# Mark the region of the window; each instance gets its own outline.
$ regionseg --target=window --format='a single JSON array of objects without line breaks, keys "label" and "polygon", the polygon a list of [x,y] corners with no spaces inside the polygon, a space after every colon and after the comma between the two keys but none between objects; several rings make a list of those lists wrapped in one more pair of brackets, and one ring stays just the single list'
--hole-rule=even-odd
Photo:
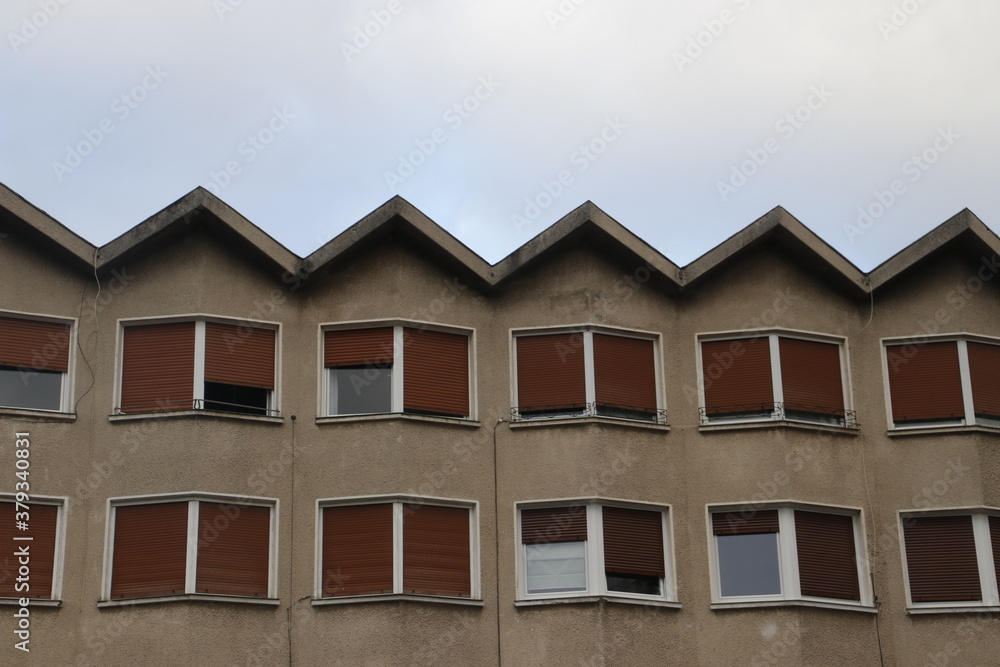
[{"label": "window", "polygon": [[864,572],[859,571],[859,563],[864,563],[858,511],[805,505],[801,506],[748,506],[732,508],[710,508],[713,568],[713,599],[720,605],[796,601],[808,601],[830,605],[871,606],[870,595],[867,590]]},{"label": "window", "polygon": [[663,601],[675,601],[671,577],[667,573],[668,509],[657,506],[579,501],[571,504],[522,505],[519,509],[519,597],[523,600],[593,596],[621,597]]},{"label": "window", "polygon": [[357,329],[328,329],[323,331],[323,352],[326,381],[325,415],[330,416],[397,413],[417,414],[461,418],[471,418],[470,374],[471,336],[468,331],[443,330],[393,325]]},{"label": "window", "polygon": [[842,342],[830,339],[806,338],[773,333],[747,337],[713,337],[701,340],[702,424],[742,421],[781,420],[800,421],[841,426],[855,426],[853,411],[849,410],[846,374],[846,353]]},{"label": "window", "polygon": [[359,596],[402,595],[478,599],[477,512],[475,503],[455,502],[415,498],[379,498],[373,499],[320,502],[320,549],[317,588],[317,597],[327,599],[350,598]]},{"label": "window", "polygon": [[516,380],[514,418],[522,420],[548,418],[598,416],[665,423],[665,414],[659,394],[659,369],[655,336],[585,328],[580,331],[514,333],[515,376]]},{"label": "window", "polygon": [[69,364],[72,323],[0,316],[0,407],[66,412],[70,412],[69,389]]},{"label": "window", "polygon": [[[63,535],[62,516],[63,500],[32,496],[29,502],[18,505],[13,495],[5,494],[0,499],[0,544],[4,545],[0,561],[0,598],[30,598],[34,600],[57,600],[60,596],[60,590]],[[28,525],[27,530],[19,530],[17,521],[23,521]],[[30,572],[24,577],[19,571],[26,565]]]},{"label": "window", "polygon": [[259,415],[277,415],[275,393],[276,329],[198,320],[194,321],[148,324],[127,324],[123,330],[120,400],[118,413],[141,413],[198,409]]},{"label": "window", "polygon": [[980,425],[1000,427],[1000,384],[995,380],[1000,374],[1000,341],[960,340],[932,340],[909,343],[887,343],[885,347],[892,422],[894,428],[965,425]]},{"label": "window", "polygon": [[108,569],[106,575],[105,600],[182,596],[219,596],[266,599],[275,597],[274,566],[276,555],[273,536],[276,532],[275,501],[238,499],[210,496],[168,498],[112,499],[110,508]]},{"label": "window", "polygon": [[903,538],[910,613],[926,610],[985,608],[995,611],[1000,608],[997,583],[1000,578],[1000,511],[988,510],[957,513],[909,513],[902,516]]}]

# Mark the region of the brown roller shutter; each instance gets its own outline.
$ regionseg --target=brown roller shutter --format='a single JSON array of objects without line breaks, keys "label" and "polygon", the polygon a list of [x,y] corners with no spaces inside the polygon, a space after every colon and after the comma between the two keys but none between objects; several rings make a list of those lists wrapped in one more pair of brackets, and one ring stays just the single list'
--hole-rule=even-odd
[{"label": "brown roller shutter", "polygon": [[[0,556],[0,597],[51,598],[54,566],[58,510],[57,506],[31,502],[29,507],[28,530],[18,530],[14,513],[25,510],[17,508],[14,502],[2,501],[0,505],[0,544],[4,545]],[[20,591],[15,590],[20,563],[15,553],[22,545],[29,548],[30,568],[29,589]],[[30,541],[14,538],[31,537]]]},{"label": "brown roller shutter", "polygon": [[758,511],[748,510],[735,510],[712,513],[713,535],[730,535],[772,533],[779,532],[778,510],[766,510]]},{"label": "brown roller shutter", "polygon": [[886,347],[888,374],[891,398],[893,422],[923,421],[943,419],[959,419],[965,416],[958,355],[956,341],[909,345],[892,345]]},{"label": "brown roller shutter", "polygon": [[273,389],[275,372],[275,330],[208,322],[205,326],[205,381],[241,386]]},{"label": "brown roller shutter", "polygon": [[404,411],[410,412],[440,414],[459,417],[469,416],[469,339],[466,335],[408,328],[404,328],[404,372]]},{"label": "brown roller shutter", "polygon": [[586,405],[586,395],[583,333],[576,332],[533,336],[520,336],[516,338],[517,393],[518,411],[524,413],[552,410],[583,409]]},{"label": "brown roller shutter", "polygon": [[844,398],[840,353],[840,346],[836,344],[779,337],[781,375],[784,399],[784,406],[786,410],[833,415],[844,415]]},{"label": "brown roller shutter", "polygon": [[393,360],[393,349],[394,345],[393,326],[367,329],[326,331],[324,335],[324,367],[347,367],[392,364]]},{"label": "brown roller shutter", "polygon": [[0,317],[0,366],[8,366],[43,371],[67,372],[68,367],[70,336],[70,325],[66,324]]},{"label": "brown roller shutter", "polygon": [[991,515],[988,518],[990,533],[990,539],[992,547],[994,565],[996,576],[996,580],[1000,585],[1000,517]]},{"label": "brown roller shutter", "polygon": [[665,573],[663,544],[662,517],[661,512],[607,506],[603,508],[603,530],[605,571],[611,573],[663,577]]},{"label": "brown roller shutter", "polygon": [[323,509],[322,560],[322,589],[324,597],[393,593],[393,505],[389,503],[367,505],[327,507]]},{"label": "brown roller shutter", "polygon": [[707,341],[702,343],[702,361],[707,415],[734,413],[770,411],[774,409],[774,398],[768,337],[764,336],[753,339]]},{"label": "brown roller shutter", "polygon": [[522,544],[540,544],[554,542],[562,542],[585,541],[587,537],[587,509],[585,505],[575,505],[567,507],[525,509],[521,511],[521,526]]},{"label": "brown roller shutter", "polygon": [[800,586],[802,595],[852,600],[860,601],[860,594],[853,520],[852,516],[794,510]]},{"label": "brown roller shutter", "polygon": [[594,333],[593,338],[596,400],[598,407],[605,406],[654,414],[657,408],[655,378],[654,341]]},{"label": "brown roller shutter", "polygon": [[115,509],[115,517],[111,593],[112,599],[185,594],[188,511],[188,502],[180,502],[144,505],[120,506]]},{"label": "brown roller shutter", "polygon": [[210,594],[267,597],[269,573],[271,508],[267,507],[201,502],[199,506],[196,582],[196,592]]},{"label": "brown roller shutter", "polygon": [[971,515],[958,516],[904,517],[904,539],[911,597],[913,602],[958,601],[973,601],[982,599],[974,534]]},{"label": "brown roller shutter", "polygon": [[987,417],[1000,419],[1000,345],[987,344],[972,342],[967,343],[974,406],[974,412],[977,417]]},{"label": "brown roller shutter", "polygon": [[187,409],[193,408],[195,329],[195,322],[131,326],[124,327],[124,335],[121,398],[121,411],[126,412],[148,412]]},{"label": "brown roller shutter", "polygon": [[403,522],[403,592],[415,594],[471,597],[470,548],[470,522],[469,509],[423,505],[405,514]]}]

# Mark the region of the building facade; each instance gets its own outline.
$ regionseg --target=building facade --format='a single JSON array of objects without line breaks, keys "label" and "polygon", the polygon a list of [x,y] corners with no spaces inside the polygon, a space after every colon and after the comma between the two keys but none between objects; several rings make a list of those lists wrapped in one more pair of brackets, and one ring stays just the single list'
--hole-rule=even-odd
[{"label": "building facade", "polygon": [[1000,240],[967,210],[865,274],[782,209],[775,209],[685,268],[676,266],[588,202],[492,267],[403,200],[393,199],[304,259],[294,255],[214,196],[200,188],[98,249],[4,187],[0,189],[0,513],[0,603],[5,607],[3,663],[61,665],[897,665],[994,664],[1000,649],[1000,288]]}]

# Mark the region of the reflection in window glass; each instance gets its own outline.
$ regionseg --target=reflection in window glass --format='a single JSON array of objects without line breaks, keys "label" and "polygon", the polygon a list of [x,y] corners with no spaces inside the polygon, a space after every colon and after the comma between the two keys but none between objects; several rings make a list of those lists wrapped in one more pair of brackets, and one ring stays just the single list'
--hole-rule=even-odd
[{"label": "reflection in window glass", "polygon": [[585,542],[577,541],[525,545],[526,552],[527,584],[527,593],[541,593],[579,591],[586,590]]},{"label": "reflection in window glass", "polygon": [[717,535],[719,570],[722,596],[779,595],[781,591],[778,558],[777,533],[762,533],[764,534]]},{"label": "reflection in window glass", "polygon": [[386,413],[391,412],[392,366],[381,367],[370,365],[365,367],[329,368],[329,415],[339,415]]},{"label": "reflection in window glass", "polygon": [[60,410],[61,387],[63,374],[58,372],[48,371],[36,371],[28,369],[21,370],[9,367],[0,367],[0,406],[27,409]]}]

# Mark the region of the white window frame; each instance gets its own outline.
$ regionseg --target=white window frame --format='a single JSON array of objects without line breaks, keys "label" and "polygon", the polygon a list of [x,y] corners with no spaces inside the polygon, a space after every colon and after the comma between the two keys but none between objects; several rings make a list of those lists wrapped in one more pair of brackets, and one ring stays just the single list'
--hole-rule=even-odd
[{"label": "white window frame", "polygon": [[[908,614],[983,612],[1000,612],[1000,584],[997,580],[993,559],[989,522],[989,516],[1000,516],[1000,508],[979,506],[929,510],[904,510],[899,512],[899,529],[898,534]],[[982,598],[980,602],[972,601],[940,602],[913,602],[911,593],[905,543],[905,523],[908,518],[933,516],[971,516],[974,535]]]},{"label": "white window frame", "polygon": [[[848,347],[847,338],[803,331],[775,329],[723,332],[698,334],[696,338],[697,377],[700,406],[706,407],[704,360],[702,356],[702,344],[706,342],[753,340],[762,337],[768,337],[774,409],[769,416],[710,417],[706,414],[702,414],[701,425],[757,423],[772,421],[784,421],[837,428],[851,428],[851,420],[846,416],[853,413],[853,406]],[[839,350],[841,377],[845,415],[844,420],[839,424],[829,420],[805,418],[801,416],[789,416],[784,409],[784,395],[781,373],[780,338],[793,339],[837,345]]]},{"label": "white window frame", "polygon": [[[160,324],[183,323],[193,322],[195,326],[193,397],[193,405],[202,407],[169,411],[175,413],[205,412],[205,363],[206,323],[210,322],[228,325],[270,330],[275,331],[275,366],[274,389],[269,391],[265,415],[255,415],[236,412],[209,410],[212,414],[241,418],[258,419],[263,418],[280,419],[281,367],[281,322],[240,320],[203,314],[190,314],[166,318],[156,317],[122,319],[118,320],[115,388],[112,415],[123,416],[127,413],[121,413],[121,398],[123,375],[124,347],[124,332],[127,327]],[[127,418],[138,418],[163,416],[165,412],[137,412],[127,414]]]},{"label": "white window frame", "polygon": [[[314,594],[312,602],[314,606],[390,600],[414,600],[476,606],[482,606],[479,522],[479,501],[423,496],[389,495],[385,496],[362,496],[320,499],[316,501],[316,513],[314,555]],[[347,507],[393,503],[393,593],[386,593],[331,597],[323,597],[323,509],[330,507]],[[421,595],[403,592],[403,527],[406,505],[451,507],[469,510],[470,594],[469,598],[438,595]]]},{"label": "white window frame", "polygon": [[[180,492],[155,495],[117,497],[108,499],[105,538],[105,546],[100,607],[187,600],[204,600],[273,605],[277,604],[278,534],[279,499],[273,498],[238,496],[198,492]],[[121,599],[111,599],[116,509],[125,506],[166,504],[174,502],[188,502],[187,524],[187,556],[184,594]],[[270,508],[269,559],[267,597],[261,598],[233,595],[196,593],[199,506],[201,502],[263,507]]]},{"label": "white window frame", "polygon": [[[517,605],[546,604],[553,601],[576,602],[588,602],[598,598],[608,601],[678,607],[676,581],[676,565],[672,549],[674,541],[672,525],[673,510],[671,505],[599,498],[576,498],[570,499],[522,502],[515,505],[515,513],[517,562]],[[565,507],[584,506],[586,511],[587,537],[585,547],[586,589],[582,591],[543,593],[529,593],[527,589],[527,546],[522,541],[521,510]],[[605,568],[602,509],[606,506],[660,512],[662,523],[663,547],[665,576],[661,578],[661,595],[650,595],[608,590]]]},{"label": "white window frame", "polygon": [[78,318],[62,317],[16,311],[5,310],[0,312],[0,316],[13,319],[32,320],[42,322],[66,325],[70,326],[69,335],[70,341],[68,347],[67,372],[61,374],[60,396],[59,407],[55,410],[40,408],[27,408],[12,406],[0,406],[0,411],[24,411],[55,415],[60,414],[72,414],[74,405],[73,400],[73,391],[75,376],[77,342],[79,322]]},{"label": "white window frame", "polygon": [[[866,539],[862,508],[809,504],[796,501],[778,501],[772,503],[720,504],[707,506],[706,510],[712,594],[711,609],[796,605],[875,612],[872,589],[870,583]],[[713,515],[717,513],[735,513],[778,510],[779,531],[776,535],[779,576],[782,593],[770,595],[722,596],[717,536],[713,534]],[[859,582],[859,601],[802,595],[799,575],[798,558],[794,516],[796,510],[818,513],[851,516],[853,521],[857,571]]]},{"label": "white window frame", "polygon": [[[960,333],[942,336],[890,338],[882,338],[882,366],[885,396],[886,413],[888,429],[892,431],[938,428],[951,428],[965,426],[976,426],[988,428],[1000,428],[1000,420],[977,420],[974,408],[974,400],[967,343],[972,342],[1000,346],[1000,339],[992,338],[965,333]],[[956,342],[963,398],[964,418],[948,422],[940,421],[921,422],[897,425],[893,419],[891,389],[889,379],[888,347],[907,343],[919,347],[925,343]]]},{"label": "white window frame", "polygon": [[[476,329],[412,320],[386,319],[328,323],[319,326],[318,353],[320,371],[318,393],[319,400],[318,413],[321,419],[332,419],[337,420],[378,415],[399,415],[410,414],[414,417],[460,421],[477,421],[476,376]],[[324,339],[326,331],[348,331],[393,327],[393,358],[391,378],[391,403],[389,413],[367,413],[331,414],[329,409],[330,391],[330,369],[324,365],[325,343]],[[444,415],[411,414],[404,411],[404,377],[405,371],[404,328],[442,332],[466,336],[468,340],[469,370],[468,385],[470,414],[465,417],[455,417]]]},{"label": "white window frame", "polygon": [[[49,599],[30,598],[30,606],[61,606],[64,564],[66,521],[66,514],[69,498],[62,496],[44,496],[32,494],[27,504],[29,508],[35,505],[47,505],[57,507],[56,532],[54,544],[52,586]],[[33,542],[26,541],[11,543],[7,556],[13,564],[18,560],[13,551],[23,545],[29,545]],[[16,493],[0,493],[0,501],[12,503],[16,501]],[[19,597],[0,597],[0,604],[11,604]],[[15,564],[10,574],[15,574],[19,565]]]},{"label": "white window frame", "polygon": [[[512,410],[513,421],[524,422],[550,421],[554,419],[566,419],[593,418],[623,421],[642,424],[666,424],[665,393],[663,389],[662,350],[662,337],[659,333],[635,329],[622,329],[590,324],[571,326],[560,326],[509,330],[509,339],[511,366],[510,372],[511,382],[511,405],[518,407],[517,344],[517,338],[557,334],[581,334],[583,342],[585,381],[585,399],[586,407],[579,411],[542,415],[523,415],[516,411]],[[596,390],[593,333],[651,341],[654,349],[654,377],[656,393],[656,406],[657,416],[655,420],[632,419],[625,417],[598,414],[596,403]]]}]

